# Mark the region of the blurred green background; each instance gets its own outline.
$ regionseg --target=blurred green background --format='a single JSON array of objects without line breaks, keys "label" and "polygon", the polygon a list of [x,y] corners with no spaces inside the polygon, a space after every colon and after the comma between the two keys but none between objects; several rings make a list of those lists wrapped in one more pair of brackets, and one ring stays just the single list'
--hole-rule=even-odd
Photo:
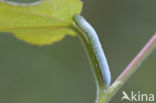
[{"label": "blurred green background", "polygon": [[[9,33],[0,33],[0,103],[94,103],[96,95],[96,85],[93,76],[92,70],[82,45],[78,37],[73,37],[67,36],[61,41],[48,46],[36,46],[30,45],[22,41],[17,40],[14,36]],[[101,42],[109,63],[112,75],[112,82],[119,75],[140,50],[156,31],[156,0],[88,0],[84,0],[84,5],[83,9],[82,14],[93,26],[96,30],[99,36]],[[138,71],[133,75],[113,98],[110,103],[130,103],[126,101],[121,102],[122,92],[124,89],[129,95],[132,90],[136,92],[139,91],[142,93],[151,93],[156,94],[156,52],[153,52],[147,60],[140,67]]]}]

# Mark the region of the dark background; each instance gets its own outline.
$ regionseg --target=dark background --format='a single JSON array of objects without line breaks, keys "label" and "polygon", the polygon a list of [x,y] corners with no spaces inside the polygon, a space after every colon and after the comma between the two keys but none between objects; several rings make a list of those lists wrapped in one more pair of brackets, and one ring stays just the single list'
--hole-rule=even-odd
[{"label": "dark background", "polygon": [[[30,45],[22,41],[17,40],[14,36],[8,33],[0,33],[0,103],[94,103],[96,95],[96,87],[91,68],[88,60],[82,45],[78,37],[67,36],[60,42],[55,43],[49,46],[36,46]],[[156,31],[156,0],[84,0],[84,5],[83,9],[82,14],[93,26],[96,30],[98,34],[109,63],[112,75],[112,82],[119,75],[140,50]],[[122,92],[124,89],[129,95],[132,90],[136,93],[139,91],[142,93],[147,94],[149,93],[156,94],[156,62],[156,52],[153,52],[150,56],[139,68],[126,83],[114,97],[110,103],[129,103],[126,101],[121,102]]]}]

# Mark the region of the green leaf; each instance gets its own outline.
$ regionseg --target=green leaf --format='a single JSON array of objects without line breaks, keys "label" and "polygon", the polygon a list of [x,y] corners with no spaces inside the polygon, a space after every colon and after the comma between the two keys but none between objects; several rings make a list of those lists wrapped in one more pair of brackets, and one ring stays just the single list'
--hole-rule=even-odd
[{"label": "green leaf", "polygon": [[80,13],[82,8],[82,4],[81,1],[77,0],[43,0],[39,3],[24,4],[20,4],[12,2],[1,2],[4,0],[0,1],[0,32],[11,32],[18,38],[32,44],[41,45],[45,45],[53,43],[62,39],[66,34],[70,35],[74,35],[76,34],[71,28],[73,24],[73,20],[72,19],[75,14],[79,14]]}]

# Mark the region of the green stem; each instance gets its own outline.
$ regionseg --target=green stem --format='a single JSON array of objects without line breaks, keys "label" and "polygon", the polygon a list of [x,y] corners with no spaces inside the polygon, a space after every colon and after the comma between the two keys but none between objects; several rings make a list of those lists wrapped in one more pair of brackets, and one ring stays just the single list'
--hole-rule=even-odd
[{"label": "green stem", "polygon": [[97,35],[95,31],[91,26],[83,17],[79,15],[75,15],[74,17],[74,21],[75,21],[74,27],[71,28],[78,33],[80,38],[83,43],[89,57],[89,59],[92,65],[94,71],[97,84],[97,96],[96,103],[104,103],[105,99],[106,96],[104,96],[107,88],[110,86],[111,78],[111,77],[108,64],[102,48],[99,40]]},{"label": "green stem", "polygon": [[75,25],[70,28],[77,32],[79,35],[83,43],[88,55],[94,71],[97,84],[97,96],[96,103],[107,103],[112,97],[119,89],[131,75],[132,74],[134,73],[139,66],[149,55],[155,49],[156,45],[156,33],[151,39],[132,61],[128,66],[115,81],[110,87],[110,74],[106,58],[102,49],[97,35],[95,31],[85,19],[79,15],[75,15],[77,16],[74,16]]},{"label": "green stem", "polygon": [[97,66],[98,61],[94,58],[96,58],[91,45],[88,41],[87,39],[79,29],[80,28],[74,27],[72,27],[73,30],[77,32],[77,35],[78,33],[81,40],[82,41],[87,53],[89,57],[89,59],[91,63],[91,64],[93,67],[93,68],[95,75],[96,80],[98,88],[103,88],[104,86],[104,84],[101,72],[99,68],[98,66],[97,68]]}]

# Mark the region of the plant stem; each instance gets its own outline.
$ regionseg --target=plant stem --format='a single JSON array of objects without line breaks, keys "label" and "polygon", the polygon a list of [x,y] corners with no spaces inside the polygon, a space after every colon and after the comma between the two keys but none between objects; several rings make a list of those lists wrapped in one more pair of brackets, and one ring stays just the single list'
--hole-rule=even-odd
[{"label": "plant stem", "polygon": [[[155,50],[156,46],[156,34],[154,34],[154,35],[144,47],[138,54],[131,62],[126,68],[119,76],[110,87],[107,91],[109,92],[110,96],[110,98],[107,98],[110,100],[112,96],[116,93],[125,82],[137,69],[143,62],[152,52],[153,51]],[[117,86],[115,86],[115,88],[112,86],[116,85],[117,84]]]},{"label": "plant stem", "polygon": [[106,59],[105,55],[101,46],[101,44],[95,31],[91,26],[83,17],[79,15],[75,15],[74,17],[74,21],[75,21],[74,27],[71,28],[78,33],[80,38],[83,43],[89,57],[89,59],[93,68],[97,84],[97,98],[96,103],[105,103],[103,102],[106,96],[104,96],[107,88],[110,86],[111,78],[111,77],[108,64]]},{"label": "plant stem", "polygon": [[[76,24],[73,26],[71,26],[71,30],[72,29],[79,34],[80,38],[82,41],[89,57],[89,59],[93,67],[97,84],[97,96],[96,103],[107,103],[112,97],[131,75],[132,74],[134,73],[139,66],[149,55],[155,49],[156,45],[156,34],[153,36],[145,46],[132,61],[127,67],[115,81],[111,86],[109,86],[110,82],[110,74],[106,58],[102,49],[97,35],[95,31],[89,24],[86,20],[79,15],[77,15],[74,19],[74,20]],[[98,48],[99,46],[100,48],[100,49]],[[102,53],[102,57],[101,55]]]},{"label": "plant stem", "polygon": [[78,33],[81,40],[84,46],[84,48],[85,48],[87,53],[89,57],[90,62],[93,68],[95,75],[94,75],[96,79],[97,87],[98,88],[103,88],[104,87],[104,83],[101,72],[98,66],[97,65],[98,61],[94,58],[96,58],[91,45],[90,42],[89,43],[86,37],[85,37],[83,33],[78,29],[80,28],[74,27],[71,28],[76,31]]},{"label": "plant stem", "polygon": [[144,47],[138,54],[131,62],[127,67],[120,75],[115,81],[115,82],[120,81],[124,82],[125,81],[129,78],[129,75],[130,77],[132,73],[136,71],[136,69],[140,66],[141,62],[142,64],[143,62],[151,53],[155,48],[156,46],[156,34],[154,34],[154,35]]}]

